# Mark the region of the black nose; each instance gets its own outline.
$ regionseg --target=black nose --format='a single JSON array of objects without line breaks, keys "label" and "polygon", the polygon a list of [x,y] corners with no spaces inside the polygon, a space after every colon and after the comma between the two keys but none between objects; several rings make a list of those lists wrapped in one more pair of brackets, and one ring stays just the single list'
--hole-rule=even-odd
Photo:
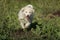
[{"label": "black nose", "polygon": [[30,17],[28,14],[27,16],[28,20]]},{"label": "black nose", "polygon": [[26,16],[29,17],[29,15]]}]

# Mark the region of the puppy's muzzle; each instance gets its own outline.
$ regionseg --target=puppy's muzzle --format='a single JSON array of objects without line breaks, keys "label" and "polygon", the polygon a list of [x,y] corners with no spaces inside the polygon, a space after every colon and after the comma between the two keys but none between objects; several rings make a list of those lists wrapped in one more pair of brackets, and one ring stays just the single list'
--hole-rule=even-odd
[{"label": "puppy's muzzle", "polygon": [[26,16],[27,20],[30,20],[30,16],[28,15]]}]

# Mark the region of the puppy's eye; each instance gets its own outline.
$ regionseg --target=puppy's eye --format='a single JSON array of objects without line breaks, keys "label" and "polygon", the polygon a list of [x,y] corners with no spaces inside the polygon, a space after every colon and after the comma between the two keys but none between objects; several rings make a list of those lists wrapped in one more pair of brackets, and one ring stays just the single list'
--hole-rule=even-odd
[{"label": "puppy's eye", "polygon": [[31,13],[33,12],[28,12]]},{"label": "puppy's eye", "polygon": [[26,12],[27,14],[27,11]]}]

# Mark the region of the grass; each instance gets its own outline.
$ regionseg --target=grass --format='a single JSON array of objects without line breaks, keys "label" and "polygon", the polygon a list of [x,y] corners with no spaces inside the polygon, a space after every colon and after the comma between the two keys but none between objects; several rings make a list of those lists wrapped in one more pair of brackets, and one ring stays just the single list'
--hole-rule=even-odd
[{"label": "grass", "polygon": [[[60,40],[60,16],[56,16],[60,14],[60,12],[57,11],[60,11],[60,0],[0,0],[0,40]],[[32,28],[28,31],[22,31],[18,20],[18,15],[17,15],[20,9],[26,5],[29,5],[27,4],[32,4],[34,7],[35,11],[35,15],[31,26]],[[54,12],[55,13],[57,14],[55,15],[53,15]],[[56,13],[56,12],[57,12],[58,13]]]}]

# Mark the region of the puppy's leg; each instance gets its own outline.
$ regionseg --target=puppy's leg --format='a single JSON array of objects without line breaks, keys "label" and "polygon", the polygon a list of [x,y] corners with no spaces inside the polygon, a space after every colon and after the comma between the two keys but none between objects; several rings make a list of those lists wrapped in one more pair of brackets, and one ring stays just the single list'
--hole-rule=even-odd
[{"label": "puppy's leg", "polygon": [[25,24],[25,28],[28,28],[29,27],[31,23],[29,22],[28,22]]},{"label": "puppy's leg", "polygon": [[23,22],[20,22],[20,24],[24,30],[25,26]]}]

